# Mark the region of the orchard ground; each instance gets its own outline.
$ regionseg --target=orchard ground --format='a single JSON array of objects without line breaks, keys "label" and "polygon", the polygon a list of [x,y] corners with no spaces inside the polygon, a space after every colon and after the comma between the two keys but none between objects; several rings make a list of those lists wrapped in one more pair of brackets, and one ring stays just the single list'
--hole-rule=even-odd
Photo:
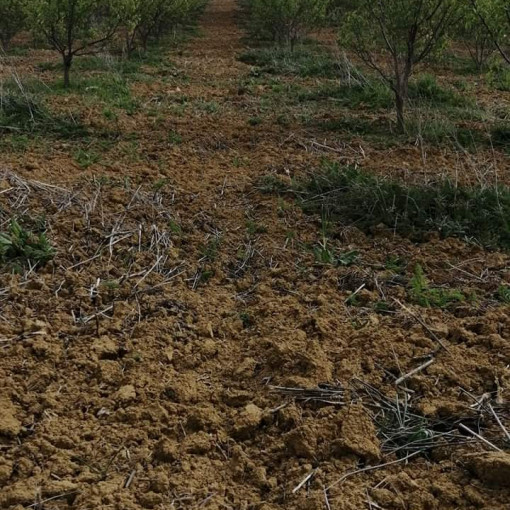
[{"label": "orchard ground", "polygon": [[[381,224],[366,231],[303,211],[294,184],[329,165],[352,166],[408,184],[429,185],[447,176],[464,185],[510,185],[509,149],[498,137],[510,107],[510,92],[491,88],[482,79],[453,72],[445,62],[436,71],[442,104],[420,104],[410,113],[416,129],[405,136],[391,133],[393,114],[380,90],[361,98],[338,93],[338,79],[326,69],[304,72],[273,56],[261,63],[261,51],[245,40],[233,0],[213,0],[203,17],[199,32],[181,47],[128,65],[105,56],[77,61],[72,91],[61,91],[56,55],[30,49],[8,58],[2,72],[7,84],[17,74],[28,91],[43,99],[46,108],[29,131],[5,130],[2,140],[0,194],[2,221],[14,215],[33,231],[44,230],[57,255],[41,269],[3,270],[0,279],[0,374],[2,378],[0,425],[0,508],[227,509],[504,509],[509,502],[510,458],[504,430],[509,430],[510,278],[508,253],[431,232],[418,243]],[[397,406],[395,381],[431,359],[431,363],[398,385],[405,412],[420,417],[420,428],[409,433],[407,417],[400,435],[422,434],[423,440],[415,455],[416,438],[389,445],[374,388]],[[321,385],[336,397],[297,399],[274,387],[297,388],[297,395]],[[318,62],[325,50],[317,43],[308,43]],[[342,479],[348,472],[389,463]]]}]

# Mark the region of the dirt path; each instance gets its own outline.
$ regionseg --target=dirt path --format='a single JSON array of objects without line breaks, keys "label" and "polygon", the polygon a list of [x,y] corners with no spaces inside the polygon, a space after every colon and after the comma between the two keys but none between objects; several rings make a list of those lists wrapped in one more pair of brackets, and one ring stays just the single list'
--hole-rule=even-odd
[{"label": "dirt path", "polygon": [[[458,396],[460,385],[479,396],[505,384],[510,318],[499,308],[461,308],[456,315],[442,310],[422,309],[420,314],[430,327],[424,328],[401,309],[386,315],[374,312],[381,284],[398,299],[406,298],[406,289],[395,285],[385,266],[390,255],[407,260],[410,268],[422,261],[438,285],[450,282],[452,269],[444,263],[463,264],[461,276],[497,272],[508,265],[508,257],[451,240],[435,240],[419,245],[377,231],[370,238],[354,228],[341,229],[331,241],[342,251],[360,251],[361,265],[335,268],[316,264],[312,248],[321,240],[319,219],[306,217],[292,199],[260,193],[259,179],[269,174],[284,181],[318,165],[325,154],[310,143],[317,139],[298,122],[289,125],[278,121],[281,106],[264,104],[264,85],[247,95],[251,69],[235,59],[242,47],[233,0],[212,0],[202,21],[201,34],[179,55],[173,55],[179,79],[165,76],[134,86],[144,98],[145,111],[120,118],[119,125],[138,146],[121,141],[121,149],[132,151],[103,167],[77,171],[63,145],[38,155],[17,156],[10,164],[22,177],[72,188],[72,193],[32,183],[12,198],[47,214],[51,239],[60,248],[55,262],[26,281],[20,276],[3,276],[1,288],[0,367],[3,388],[0,398],[0,508],[69,509],[163,510],[200,508],[247,510],[319,509],[354,510],[373,508],[428,510],[505,508],[505,490],[490,489],[470,475],[467,453],[445,447],[431,458],[417,457],[411,463],[353,477],[331,491],[326,502],[323,489],[350,470],[384,461],[373,422],[359,404],[344,406],[294,402],[270,391],[270,385],[311,388],[321,383],[346,386],[356,376],[391,395],[395,379],[435,348],[437,335],[450,344],[448,352],[440,350],[434,365],[408,382],[410,391],[424,395],[420,410],[427,416],[461,416],[471,402]],[[345,307],[346,298],[363,284],[359,307]],[[489,473],[508,468],[504,460],[480,465]],[[294,494],[293,489],[312,472],[311,480]]]}]

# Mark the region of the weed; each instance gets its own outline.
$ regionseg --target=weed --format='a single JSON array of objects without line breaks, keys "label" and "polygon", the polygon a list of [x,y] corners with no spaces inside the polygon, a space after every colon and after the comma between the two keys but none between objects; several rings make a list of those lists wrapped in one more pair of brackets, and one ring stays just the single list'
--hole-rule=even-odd
[{"label": "weed", "polygon": [[429,185],[408,185],[392,180],[378,177],[357,168],[341,168],[337,165],[325,162],[323,171],[312,175],[307,181],[299,183],[294,188],[304,210],[310,213],[328,214],[333,219],[351,223],[368,232],[377,225],[383,224],[394,231],[418,241],[422,241],[428,232],[437,231],[444,237],[454,236],[492,248],[510,249],[510,189],[503,187],[470,187],[458,186],[448,180]]},{"label": "weed", "polygon": [[393,272],[399,274],[403,273],[408,263],[403,259],[394,255],[390,255],[392,256],[387,257],[385,264],[385,269]]},{"label": "weed", "polygon": [[246,165],[249,162],[248,158],[244,158],[239,156],[234,156],[232,163],[235,168],[239,168]]},{"label": "weed", "polygon": [[359,252],[354,250],[350,250],[352,251],[343,252],[338,254],[336,258],[337,264],[341,266],[350,266],[354,264],[358,261],[359,257]]},{"label": "weed", "polygon": [[410,100],[435,106],[450,106],[454,107],[467,106],[473,106],[474,101],[464,94],[460,96],[454,89],[442,87],[438,84],[435,76],[431,74],[422,74],[414,81],[409,84],[409,96]]},{"label": "weed", "polygon": [[174,220],[169,220],[168,224],[170,231],[176,235],[181,235],[182,233],[182,229],[181,225]]},{"label": "weed", "polygon": [[243,327],[244,329],[248,329],[254,325],[254,320],[252,316],[247,312],[241,312],[239,315],[240,320],[242,321]]},{"label": "weed", "polygon": [[462,302],[466,300],[466,296],[461,292],[455,289],[451,290],[436,288],[430,288],[422,268],[418,263],[415,268],[413,277],[411,280],[411,295],[413,299],[418,305],[429,308],[446,308],[452,304]]},{"label": "weed", "polygon": [[109,108],[104,108],[103,111],[103,116],[108,120],[113,121],[117,121],[118,119],[118,115],[113,111]]},{"label": "weed", "polygon": [[203,246],[200,253],[201,257],[200,258],[205,261],[212,262],[216,260],[218,256],[218,253],[221,242],[221,236],[215,236],[210,238],[208,242]]},{"label": "weed", "polygon": [[[139,106],[138,100],[132,96],[130,83],[121,74],[115,73],[107,73],[99,75],[85,78],[75,81],[70,91],[72,93],[81,93],[86,99],[93,98],[102,102],[110,107],[117,108],[123,110],[129,115],[135,114]],[[61,90],[63,94],[70,93],[66,90]]]},{"label": "weed", "polygon": [[498,90],[509,92],[510,90],[510,69],[502,63],[498,62],[492,65],[487,75],[487,80],[490,86]]},{"label": "weed", "polygon": [[392,314],[394,312],[394,308],[386,301],[382,300],[375,303],[373,308],[376,313],[384,315]]},{"label": "weed", "polygon": [[314,101],[324,99],[334,99],[337,105],[353,107],[361,107],[372,109],[391,108],[394,102],[391,92],[380,80],[373,80],[368,82],[350,84],[346,83],[339,85],[326,85],[315,90],[302,92],[298,96],[299,101]]},{"label": "weed", "polygon": [[74,155],[74,159],[78,164],[81,167],[85,169],[97,163],[101,160],[101,155],[91,150],[85,150],[80,148],[76,151]]},{"label": "weed", "polygon": [[259,117],[252,117],[248,119],[248,124],[251,126],[256,126],[261,124],[262,123],[262,119]]},{"label": "weed", "polygon": [[120,287],[118,280],[106,280],[101,283],[101,286],[110,291],[113,291],[119,289]]},{"label": "weed", "polygon": [[210,114],[214,114],[219,112],[220,110],[220,104],[215,101],[206,101],[203,99],[198,100],[195,105],[197,109],[206,113]]},{"label": "weed", "polygon": [[241,62],[259,67],[259,73],[290,75],[295,75],[303,77],[315,76],[335,78],[339,76],[341,64],[334,59],[330,52],[318,47],[301,47],[293,51],[283,48],[261,48],[251,50],[239,56]]},{"label": "weed", "polygon": [[291,122],[288,116],[283,114],[279,114],[276,120],[276,122],[277,124],[283,127],[288,127],[290,126]]},{"label": "weed", "polygon": [[162,191],[164,187],[168,184],[169,180],[166,178],[161,178],[157,180],[156,180],[153,185],[152,188],[155,193],[158,193]]},{"label": "weed", "polygon": [[44,232],[36,234],[26,229],[15,220],[12,220],[6,232],[0,232],[0,262],[9,266],[17,270],[24,266],[43,266],[54,257],[55,251],[50,244]]},{"label": "weed", "polygon": [[349,295],[349,297],[345,300],[345,304],[348,306],[354,307],[358,307],[362,306],[362,302],[359,297],[358,293],[354,292]]},{"label": "weed", "polygon": [[34,133],[46,135],[51,134],[57,135],[63,138],[71,138],[82,137],[86,135],[86,129],[73,116],[65,117],[58,117],[51,114],[38,96],[28,93],[21,89],[16,85],[10,89],[9,84],[0,100],[0,131],[6,132],[10,132],[14,131],[20,134],[34,134]]},{"label": "weed", "polygon": [[336,251],[329,246],[329,242],[326,233],[326,227],[323,226],[323,232],[322,239],[314,248],[314,253],[316,261],[320,264],[322,264],[347,267],[353,265],[359,259],[359,252],[354,250],[345,252],[336,253]]},{"label": "weed", "polygon": [[269,174],[262,177],[259,181],[257,185],[257,189],[263,193],[268,194],[278,193],[283,193],[288,191],[288,187],[277,175]]},{"label": "weed", "polygon": [[246,223],[246,228],[249,235],[263,234],[268,232],[267,226],[260,224],[257,223],[252,220],[248,220]]},{"label": "weed", "polygon": [[8,152],[19,153],[25,153],[30,145],[31,139],[28,135],[24,134],[12,133],[11,135],[7,135],[0,138],[0,150]]},{"label": "weed", "polygon": [[494,126],[491,131],[491,141],[494,146],[503,148],[510,153],[510,123],[502,123]]},{"label": "weed", "polygon": [[336,261],[336,258],[333,250],[329,248],[327,239],[323,238],[314,249],[314,253],[316,261],[320,264],[335,265]]},{"label": "weed", "polygon": [[510,286],[508,285],[501,285],[498,289],[496,296],[497,300],[501,302],[506,304],[510,304]]},{"label": "weed", "polygon": [[203,284],[207,283],[214,275],[215,274],[214,270],[205,270],[201,272],[199,277],[198,279],[198,283]]},{"label": "weed", "polygon": [[168,132],[167,138],[168,142],[173,145],[177,145],[181,144],[183,140],[181,135],[175,131],[172,130]]}]

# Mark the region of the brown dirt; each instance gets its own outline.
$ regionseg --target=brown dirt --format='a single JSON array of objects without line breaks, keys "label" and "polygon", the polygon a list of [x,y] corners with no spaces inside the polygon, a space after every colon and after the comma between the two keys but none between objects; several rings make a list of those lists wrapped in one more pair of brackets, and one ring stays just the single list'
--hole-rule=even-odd
[{"label": "brown dirt", "polygon": [[[238,86],[248,67],[235,60],[242,47],[233,0],[213,0],[202,21],[202,33],[174,61],[189,79],[185,81],[160,80],[135,86],[148,103],[183,93],[191,100],[216,101],[220,113],[188,108],[180,117],[165,111],[161,122],[143,112],[118,119],[121,131],[138,133],[141,158],[128,163],[115,148],[107,165],[79,169],[64,144],[15,156],[0,156],[2,163],[29,182],[29,192],[7,173],[0,184],[2,208],[46,214],[50,238],[59,251],[53,263],[29,277],[1,274],[0,508],[89,509],[326,509],[324,489],[351,469],[395,459],[382,455],[375,427],[361,402],[340,406],[293,402],[269,391],[269,385],[313,387],[320,383],[347,385],[356,376],[392,396],[394,378],[418,365],[416,360],[436,349],[438,336],[449,348],[438,352],[435,363],[407,382],[426,417],[475,417],[462,388],[479,397],[489,392],[499,400],[504,420],[510,382],[510,309],[492,299],[501,282],[510,282],[509,257],[454,240],[431,239],[420,246],[380,229],[368,236],[353,228],[341,230],[334,241],[344,251],[356,249],[363,255],[359,268],[319,267],[303,244],[318,241],[318,219],[305,216],[293,202],[259,193],[253,184],[270,171],[286,179],[316,166],[325,154],[401,175],[448,172],[457,155],[431,151],[425,161],[419,146],[385,151],[345,146],[345,154],[322,152],[309,144],[319,136],[297,124],[283,128],[270,116],[258,127],[246,122],[257,111],[259,98],[243,96]],[[508,472],[508,453],[487,455],[483,444],[470,442],[462,447],[440,449],[429,456],[353,476],[331,490],[327,502],[333,510],[371,508],[427,510],[508,508],[510,482],[500,474]],[[418,261],[434,283],[476,292],[480,299],[449,311],[423,309],[407,303],[413,314],[399,307],[390,315],[375,314],[373,306],[384,295],[405,302],[407,287],[394,284],[384,265],[388,254],[408,259],[407,279]],[[360,307],[347,307],[344,300],[364,282]],[[170,146],[161,141],[170,129],[182,134],[183,144]],[[294,494],[293,489],[314,469],[310,483]],[[153,184],[162,178],[168,181],[162,191],[154,191]],[[505,180],[510,168],[504,160],[498,166]],[[247,230],[247,221],[265,228],[254,233]],[[66,188],[40,187],[39,181]],[[470,155],[464,168],[475,166]],[[319,140],[329,146],[339,140]]]}]

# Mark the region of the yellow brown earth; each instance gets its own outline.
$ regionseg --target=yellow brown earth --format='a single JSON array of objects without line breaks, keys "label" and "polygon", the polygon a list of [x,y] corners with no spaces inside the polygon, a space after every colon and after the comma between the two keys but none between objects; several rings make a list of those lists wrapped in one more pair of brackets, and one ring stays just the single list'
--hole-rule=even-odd
[{"label": "yellow brown earth", "polygon": [[[460,173],[460,180],[510,182],[510,165],[504,153],[490,150],[473,155],[417,146],[378,148],[303,125],[290,115],[288,124],[277,121],[288,105],[263,108],[264,85],[246,94],[245,85],[251,68],[236,59],[245,46],[232,0],[213,0],[202,18],[200,35],[167,57],[176,65],[165,74],[132,85],[142,107],[132,114],[120,114],[115,122],[120,138],[103,148],[102,160],[82,169],[76,162],[72,142],[35,143],[26,152],[1,153],[0,205],[3,210],[44,216],[58,256],[45,267],[22,276],[2,273],[0,284],[0,508],[11,509],[278,509],[510,509],[510,454],[502,432],[509,422],[510,308],[493,299],[500,285],[510,283],[509,256],[457,240],[432,237],[419,245],[381,228],[367,235],[353,227],[340,230],[333,242],[345,252],[357,250],[362,258],[356,266],[336,268],[317,264],[309,247],[320,240],[320,218],[305,215],[291,198],[262,194],[257,183],[270,173],[284,182],[317,168],[324,157],[413,181]],[[500,450],[466,433],[461,444],[440,446],[406,461],[381,450],[381,441],[362,393],[353,390],[353,381],[363,381],[389,397],[395,397],[395,380],[419,365],[434,351],[434,363],[406,380],[407,393],[426,419],[462,420]],[[454,287],[479,298],[447,310],[422,308],[406,301],[408,290],[385,265],[388,256],[408,261],[407,281],[418,263],[435,285]],[[295,399],[274,387],[314,389],[319,385],[345,388],[341,404]],[[45,76],[38,66],[42,51],[33,52],[10,63],[18,71]],[[100,129],[106,122],[93,103],[80,105],[85,124]],[[492,397],[501,426],[472,405],[486,394]],[[52,98],[58,112],[73,112],[77,107],[72,95]],[[373,308],[382,297],[394,305],[390,313],[377,313]],[[348,306],[348,297],[358,290],[359,306]],[[389,464],[345,477],[350,471]],[[509,95],[501,94],[501,104],[509,104]]]}]

